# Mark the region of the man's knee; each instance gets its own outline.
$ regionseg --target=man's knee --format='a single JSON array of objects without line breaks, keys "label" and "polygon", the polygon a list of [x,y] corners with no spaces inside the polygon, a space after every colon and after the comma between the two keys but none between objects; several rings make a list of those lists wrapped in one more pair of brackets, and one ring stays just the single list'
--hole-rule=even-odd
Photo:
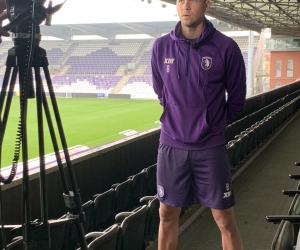
[{"label": "man's knee", "polygon": [[181,208],[179,207],[174,207],[161,203],[160,204],[159,212],[160,218],[160,220],[164,222],[173,221],[174,221],[178,220],[181,210]]},{"label": "man's knee", "polygon": [[230,231],[235,230],[236,228],[236,224],[235,217],[234,213],[233,208],[228,208],[230,209],[220,210],[212,209],[212,213],[216,223],[221,230]]}]

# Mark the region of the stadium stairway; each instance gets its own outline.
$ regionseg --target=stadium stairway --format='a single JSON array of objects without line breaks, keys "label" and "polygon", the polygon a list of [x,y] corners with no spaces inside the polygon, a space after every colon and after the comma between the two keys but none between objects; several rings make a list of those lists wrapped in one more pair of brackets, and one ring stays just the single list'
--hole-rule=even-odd
[{"label": "stadium stairway", "polygon": [[[272,241],[278,228],[278,224],[270,223],[266,221],[266,215],[273,214],[285,214],[288,210],[293,197],[283,196],[282,189],[296,189],[298,182],[289,178],[289,174],[293,173],[298,174],[300,170],[295,167],[294,162],[299,161],[300,139],[300,113],[298,111],[278,127],[274,133],[244,159],[235,169],[237,169],[233,175],[233,182],[235,198],[236,202],[235,209],[237,224],[242,237],[245,250],[259,250],[270,249]],[[199,205],[195,205],[180,216],[179,241],[177,250],[197,250],[201,249],[210,250],[216,250],[221,249],[221,235],[212,217],[210,210]],[[154,241],[146,250],[157,250],[157,241]]]}]

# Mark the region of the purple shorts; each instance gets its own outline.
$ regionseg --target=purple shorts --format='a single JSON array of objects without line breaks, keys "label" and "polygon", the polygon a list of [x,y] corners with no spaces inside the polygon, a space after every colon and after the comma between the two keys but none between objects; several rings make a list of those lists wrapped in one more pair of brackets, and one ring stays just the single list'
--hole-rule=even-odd
[{"label": "purple shorts", "polygon": [[188,207],[195,203],[199,203],[204,206],[216,209],[226,209],[232,207],[235,203],[232,188],[232,180],[228,156],[225,145],[203,150],[183,150],[160,144],[158,151],[157,168],[157,195],[159,200],[166,205],[177,207]]}]

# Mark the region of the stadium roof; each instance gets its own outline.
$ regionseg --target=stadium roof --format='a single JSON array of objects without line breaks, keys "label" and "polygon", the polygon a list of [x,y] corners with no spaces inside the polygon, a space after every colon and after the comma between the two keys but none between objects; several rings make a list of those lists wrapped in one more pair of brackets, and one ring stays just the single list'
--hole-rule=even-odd
[{"label": "stadium roof", "polygon": [[[116,35],[123,34],[146,34],[155,38],[160,37],[162,34],[167,33],[174,29],[177,21],[160,21],[158,22],[144,22],[112,23],[103,23],[81,24],[62,24],[49,26],[41,25],[41,34],[44,36],[51,36],[56,37],[67,40],[70,40],[71,36],[82,35],[97,35],[109,39],[110,41],[114,40]],[[220,31],[237,31],[239,27],[228,27],[228,23],[221,23],[214,19],[209,21],[211,21],[216,28]]]},{"label": "stadium roof", "polygon": [[[271,28],[272,32],[272,35],[282,35],[298,37],[300,36],[300,21],[299,17],[300,13],[300,0],[211,0],[211,7],[207,14],[220,20],[242,28],[259,32],[265,28]],[[162,0],[165,2],[176,4],[176,0]]]},{"label": "stadium roof", "polygon": [[[272,33],[272,37],[277,36],[285,36],[300,37],[300,17],[299,19],[300,0],[211,0],[211,7],[206,15],[216,18],[211,20],[216,28],[221,31],[246,30],[252,30],[260,33],[263,28],[271,28]],[[76,24],[64,24],[49,26],[41,25],[41,34],[47,36],[52,36],[68,40],[73,36],[78,35],[97,35],[109,39],[110,41],[114,40],[116,35],[121,34],[146,34],[155,38],[159,37],[164,33],[169,33],[174,27],[177,21],[161,21],[157,22],[150,22],[106,23]],[[164,2],[176,4],[176,0],[161,0]],[[151,3],[152,0],[147,1]]]}]

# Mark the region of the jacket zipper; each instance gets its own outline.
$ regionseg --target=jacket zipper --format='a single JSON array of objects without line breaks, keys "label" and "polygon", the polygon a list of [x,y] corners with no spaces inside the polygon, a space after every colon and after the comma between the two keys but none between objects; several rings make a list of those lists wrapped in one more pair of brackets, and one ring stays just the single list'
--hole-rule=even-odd
[{"label": "jacket zipper", "polygon": [[186,59],[185,68],[185,76],[188,76],[188,70],[189,64],[190,54],[190,50],[191,44],[189,43],[187,55]]}]

